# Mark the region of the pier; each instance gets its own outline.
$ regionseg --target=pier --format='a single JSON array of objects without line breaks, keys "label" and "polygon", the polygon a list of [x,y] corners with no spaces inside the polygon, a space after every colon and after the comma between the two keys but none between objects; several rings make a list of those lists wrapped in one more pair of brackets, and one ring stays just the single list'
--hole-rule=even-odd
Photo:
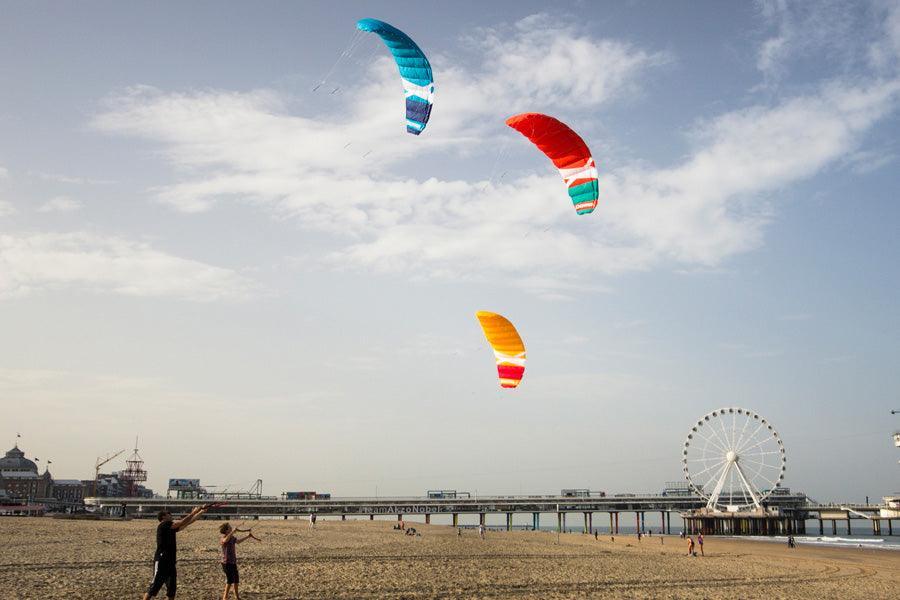
[{"label": "pier", "polygon": [[[423,515],[427,524],[433,515],[449,515],[453,525],[458,525],[460,515],[479,515],[479,523],[484,523],[487,515],[504,515],[507,529],[512,529],[513,514],[530,514],[533,529],[540,528],[540,514],[555,513],[557,528],[563,531],[573,516],[581,522],[586,533],[595,530],[595,516],[601,516],[596,525],[608,524],[610,533],[618,533],[620,518],[633,518],[637,529],[643,531],[646,513],[658,513],[665,533],[671,533],[672,513],[686,520],[681,523],[686,532],[690,524],[706,528],[690,515],[706,506],[706,500],[696,495],[621,494],[613,496],[576,497],[523,495],[511,496],[484,496],[473,498],[385,497],[355,497],[287,500],[278,498],[234,499],[209,511],[206,517],[222,519],[295,518],[311,515],[337,517],[370,517],[391,515],[401,519],[410,515]],[[108,516],[154,517],[159,510],[167,510],[176,515],[185,514],[203,500],[162,498],[86,498],[85,503]],[[799,523],[807,518],[812,509],[805,494],[774,495],[767,504],[769,515],[792,523],[792,531],[804,528]],[[724,533],[716,528],[713,532]]]}]

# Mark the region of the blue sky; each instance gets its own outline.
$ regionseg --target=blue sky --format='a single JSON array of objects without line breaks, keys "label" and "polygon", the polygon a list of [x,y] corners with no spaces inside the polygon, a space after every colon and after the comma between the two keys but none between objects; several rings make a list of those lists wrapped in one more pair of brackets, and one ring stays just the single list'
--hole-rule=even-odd
[{"label": "blue sky", "polygon": [[[681,444],[694,418],[724,405],[746,406],[774,421],[788,448],[787,484],[820,499],[877,497],[900,488],[889,410],[898,404],[898,146],[900,7],[896,1],[791,3],[462,3],[424,8],[421,3],[113,4],[3,3],[0,27],[0,398],[8,439],[21,430],[25,448],[52,458],[59,475],[87,477],[94,457],[140,436],[154,487],[172,475],[219,483],[265,479],[268,490],[325,489],[344,494],[417,493],[437,486],[505,492],[560,489],[653,490],[679,477]],[[547,112],[570,123],[589,144],[600,168],[601,204],[592,216],[576,217],[553,166],[502,121],[521,111]],[[360,17],[381,17],[411,34],[431,58],[437,86],[433,118],[422,137],[405,134],[400,80],[383,46],[372,35],[313,92],[338,59]],[[515,392],[501,391],[473,312],[484,309],[503,313],[517,324],[529,349],[525,381]]]}]

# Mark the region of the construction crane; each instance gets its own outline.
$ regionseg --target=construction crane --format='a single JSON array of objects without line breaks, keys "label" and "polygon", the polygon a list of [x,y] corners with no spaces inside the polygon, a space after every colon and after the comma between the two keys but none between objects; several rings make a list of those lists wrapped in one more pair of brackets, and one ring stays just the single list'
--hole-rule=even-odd
[{"label": "construction crane", "polygon": [[94,482],[95,486],[94,490],[94,494],[97,494],[99,490],[99,474],[100,468],[125,452],[125,448],[119,451],[114,453],[110,453],[104,458],[98,457],[95,466],[95,475]]}]

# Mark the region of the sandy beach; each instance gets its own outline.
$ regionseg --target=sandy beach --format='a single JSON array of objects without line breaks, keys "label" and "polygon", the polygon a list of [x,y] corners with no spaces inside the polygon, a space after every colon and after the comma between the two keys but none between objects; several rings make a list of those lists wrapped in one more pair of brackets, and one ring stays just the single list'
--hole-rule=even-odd
[{"label": "sandy beach", "polygon": [[[246,542],[238,547],[244,599],[337,598],[777,598],[891,598],[900,590],[900,552],[881,550],[801,547],[794,550],[773,543],[707,538],[705,557],[686,557],[686,546],[677,536],[645,538],[640,542],[633,536],[595,538],[579,534],[562,535],[558,545],[555,532],[489,532],[483,541],[474,530],[464,531],[460,539],[451,527],[413,524],[422,535],[414,538],[393,530],[391,521],[320,521],[312,532],[305,521],[263,521],[250,523],[263,543]],[[0,521],[0,589],[4,598],[35,599],[42,598],[114,599],[139,598],[151,578],[155,521],[72,521],[43,518],[7,518]],[[223,577],[218,561],[216,521],[202,521],[179,535],[179,599],[209,599],[221,596]]]}]

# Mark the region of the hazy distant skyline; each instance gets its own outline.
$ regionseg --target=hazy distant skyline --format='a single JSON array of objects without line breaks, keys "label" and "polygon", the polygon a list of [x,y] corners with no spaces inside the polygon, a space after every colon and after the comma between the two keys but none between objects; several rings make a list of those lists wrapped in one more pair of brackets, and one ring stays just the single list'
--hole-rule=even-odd
[{"label": "hazy distant skyline", "polygon": [[[898,140],[900,136],[900,1],[865,2],[466,2],[426,7],[413,2],[72,4],[0,2],[0,378],[1,438],[53,463],[54,476],[90,478],[95,457],[139,442],[153,488],[163,493],[168,477],[198,477],[208,484],[249,483],[261,476],[266,493],[309,488],[341,494],[419,494],[433,488],[539,493],[574,486],[613,491],[655,491],[680,476],[680,445],[695,418],[732,404],[753,409],[774,422],[787,446],[787,485],[820,500],[874,498],[900,490],[900,469],[890,433],[900,426],[900,378]],[[594,215],[576,217],[557,173],[504,119],[522,110],[552,113],[580,131],[599,163],[601,197]],[[436,87],[433,117],[421,137],[405,133],[402,92],[393,62],[374,35],[334,68],[327,87],[311,91],[337,61],[361,17],[379,17],[410,33],[432,60]],[[499,390],[492,358],[473,314],[478,310],[501,312],[516,323],[529,350],[521,388]]]}]

